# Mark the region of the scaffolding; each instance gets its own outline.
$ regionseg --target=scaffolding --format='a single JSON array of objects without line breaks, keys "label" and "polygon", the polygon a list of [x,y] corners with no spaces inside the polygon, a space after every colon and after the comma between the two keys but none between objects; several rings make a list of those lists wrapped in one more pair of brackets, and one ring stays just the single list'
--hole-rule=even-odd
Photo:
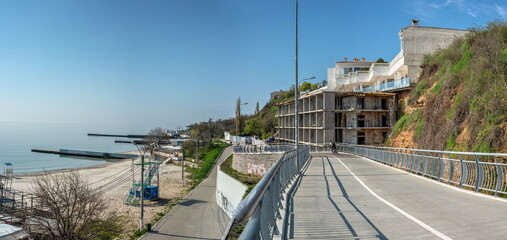
[{"label": "scaffolding", "polygon": [[[152,152],[149,157],[147,162],[146,160],[142,165],[140,160],[137,161],[133,160],[131,165],[132,179],[132,186],[129,191],[129,192],[125,198],[124,204],[134,206],[138,205],[141,199],[141,185],[145,186],[144,187],[144,200],[154,200],[158,199],[159,193],[159,183],[160,181],[159,170],[161,162],[161,157],[157,155]],[[139,180],[136,181],[135,174],[136,172],[140,172],[144,166],[144,177],[143,181]]]},{"label": "scaffolding", "polygon": [[19,226],[21,226],[25,221],[30,212],[34,209],[34,198],[33,194],[14,190],[12,189],[13,173],[13,165],[10,163],[4,163],[4,171],[2,175],[0,175],[0,221]]}]

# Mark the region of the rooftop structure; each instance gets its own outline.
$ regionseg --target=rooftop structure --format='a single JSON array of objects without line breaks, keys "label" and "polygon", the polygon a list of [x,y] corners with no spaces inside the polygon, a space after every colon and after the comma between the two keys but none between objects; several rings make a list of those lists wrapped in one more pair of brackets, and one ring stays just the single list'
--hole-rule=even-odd
[{"label": "rooftop structure", "polygon": [[454,29],[418,26],[416,21],[410,26],[404,28],[398,33],[400,40],[400,52],[388,63],[383,63],[360,61],[348,61],[345,57],[345,61],[337,62],[334,67],[328,69],[328,89],[345,92],[347,91],[364,92],[391,91],[402,90],[409,87],[411,83],[416,83],[420,74],[423,61],[425,55],[433,53],[440,49],[446,48],[457,38],[465,35],[468,31],[464,30]]}]

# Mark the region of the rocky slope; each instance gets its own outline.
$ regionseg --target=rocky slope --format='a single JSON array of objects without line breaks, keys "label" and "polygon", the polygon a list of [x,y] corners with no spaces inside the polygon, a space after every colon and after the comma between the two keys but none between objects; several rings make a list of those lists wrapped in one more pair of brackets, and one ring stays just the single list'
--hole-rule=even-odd
[{"label": "rocky slope", "polygon": [[507,152],[507,22],[498,22],[490,22],[487,27],[471,29],[470,33],[463,38],[456,40],[449,48],[441,50],[426,58],[421,75],[417,84],[407,96],[400,96],[400,106],[403,115],[398,121],[393,130],[387,143],[388,146],[446,150],[488,152]]}]

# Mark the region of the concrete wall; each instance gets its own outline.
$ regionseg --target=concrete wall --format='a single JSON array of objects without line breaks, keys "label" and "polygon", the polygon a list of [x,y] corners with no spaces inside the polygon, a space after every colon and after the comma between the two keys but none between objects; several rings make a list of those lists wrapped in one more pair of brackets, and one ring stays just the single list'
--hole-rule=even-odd
[{"label": "concrete wall", "polygon": [[400,31],[399,35],[402,45],[402,49],[404,57],[404,61],[405,65],[408,65],[408,74],[411,82],[416,82],[418,79],[421,72],[420,65],[423,63],[424,55],[433,53],[438,50],[446,48],[457,38],[464,35],[469,32],[465,30],[438,28],[415,26],[409,26]]},{"label": "concrete wall", "polygon": [[216,199],[217,203],[224,211],[228,216],[232,218],[234,212],[239,205],[242,200],[245,193],[247,189],[247,186],[232,177],[221,171],[219,166],[217,174]]},{"label": "concrete wall", "polygon": [[260,176],[264,176],[265,174],[272,166],[282,155],[282,153],[234,153],[233,162],[232,166],[236,171],[241,172],[247,174],[252,174]]}]

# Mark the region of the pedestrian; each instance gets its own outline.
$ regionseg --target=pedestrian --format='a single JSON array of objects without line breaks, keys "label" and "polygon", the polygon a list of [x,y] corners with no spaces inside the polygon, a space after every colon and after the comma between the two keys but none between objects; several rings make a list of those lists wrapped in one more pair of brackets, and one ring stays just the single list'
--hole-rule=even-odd
[{"label": "pedestrian", "polygon": [[336,146],[335,142],[331,141],[329,145],[330,145],[333,155],[334,154],[336,153]]}]

